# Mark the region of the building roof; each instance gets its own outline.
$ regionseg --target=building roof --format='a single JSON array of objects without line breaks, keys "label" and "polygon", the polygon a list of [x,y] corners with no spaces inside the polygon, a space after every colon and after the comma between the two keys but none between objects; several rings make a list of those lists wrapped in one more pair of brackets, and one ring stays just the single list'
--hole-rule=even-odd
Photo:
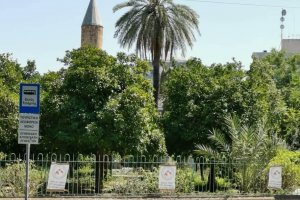
[{"label": "building roof", "polygon": [[90,0],[90,2],[85,15],[82,25],[101,25],[100,18],[99,19],[98,9],[96,4],[96,0]]},{"label": "building roof", "polygon": [[252,57],[253,58],[254,57],[260,59],[264,57],[265,57],[270,54],[270,53],[265,50],[261,52],[253,52]]}]

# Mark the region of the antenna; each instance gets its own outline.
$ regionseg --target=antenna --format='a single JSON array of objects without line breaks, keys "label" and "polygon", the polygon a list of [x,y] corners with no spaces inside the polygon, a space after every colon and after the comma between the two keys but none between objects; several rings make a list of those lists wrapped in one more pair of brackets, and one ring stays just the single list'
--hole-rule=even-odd
[{"label": "antenna", "polygon": [[283,31],[285,27],[284,24],[285,19],[284,16],[286,16],[287,12],[285,9],[282,9],[281,14],[281,18],[280,19],[281,23],[280,27],[281,31],[281,42],[282,44],[283,35]]}]

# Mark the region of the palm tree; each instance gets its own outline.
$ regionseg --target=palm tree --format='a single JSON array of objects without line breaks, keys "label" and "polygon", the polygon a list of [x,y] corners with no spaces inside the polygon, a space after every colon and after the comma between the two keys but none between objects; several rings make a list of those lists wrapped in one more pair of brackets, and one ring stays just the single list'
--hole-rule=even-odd
[{"label": "palm tree", "polygon": [[116,23],[116,31],[114,36],[118,37],[121,47],[126,47],[131,48],[135,43],[136,47],[136,52],[140,57],[145,58],[150,54],[153,68],[153,77],[154,95],[156,106],[158,105],[158,100],[160,89],[160,78],[159,67],[161,58],[167,59],[168,55],[171,59],[175,51],[181,49],[183,57],[186,49],[186,44],[191,47],[195,40],[194,29],[199,33],[198,22],[199,15],[193,10],[187,6],[173,3],[173,0],[128,0],[128,1],[118,4],[112,10],[115,12],[123,8],[131,8],[126,13],[122,15]]},{"label": "palm tree", "polygon": [[235,174],[241,183],[242,191],[245,192],[256,191],[259,185],[259,189],[266,189],[257,183],[263,183],[263,173],[271,159],[275,156],[277,150],[286,146],[284,141],[276,136],[277,135],[269,125],[265,119],[257,122],[251,126],[242,124],[242,121],[235,116],[227,116],[225,119],[225,125],[228,130],[229,141],[225,139],[225,134],[214,129],[208,137],[212,143],[209,145],[202,145],[204,144],[197,145],[197,150],[194,151],[200,155],[207,155],[219,159],[224,158],[229,161],[234,160],[234,164],[236,165]]}]

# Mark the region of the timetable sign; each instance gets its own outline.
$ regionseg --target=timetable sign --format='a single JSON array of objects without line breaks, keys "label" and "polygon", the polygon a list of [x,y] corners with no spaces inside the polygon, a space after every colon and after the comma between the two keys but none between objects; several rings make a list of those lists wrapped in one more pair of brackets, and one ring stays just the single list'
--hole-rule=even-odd
[{"label": "timetable sign", "polygon": [[20,113],[19,118],[18,140],[18,143],[21,144],[38,144],[39,142],[39,114],[32,114],[24,113]]}]

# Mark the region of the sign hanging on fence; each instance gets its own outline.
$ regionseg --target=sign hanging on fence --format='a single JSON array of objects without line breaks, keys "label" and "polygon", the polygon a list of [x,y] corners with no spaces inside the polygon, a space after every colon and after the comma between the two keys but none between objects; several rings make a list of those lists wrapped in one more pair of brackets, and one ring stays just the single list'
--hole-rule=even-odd
[{"label": "sign hanging on fence", "polygon": [[268,184],[268,188],[277,189],[281,189],[282,187],[282,167],[280,166],[272,166],[274,167],[270,167],[269,174]]},{"label": "sign hanging on fence", "polygon": [[164,165],[166,166],[160,166],[159,171],[159,189],[162,190],[175,190],[175,186],[176,172],[176,166],[170,166]]},{"label": "sign hanging on fence", "polygon": [[49,174],[47,187],[47,191],[65,191],[65,187],[68,173],[69,169],[69,164],[63,163],[52,163],[50,169]]}]

